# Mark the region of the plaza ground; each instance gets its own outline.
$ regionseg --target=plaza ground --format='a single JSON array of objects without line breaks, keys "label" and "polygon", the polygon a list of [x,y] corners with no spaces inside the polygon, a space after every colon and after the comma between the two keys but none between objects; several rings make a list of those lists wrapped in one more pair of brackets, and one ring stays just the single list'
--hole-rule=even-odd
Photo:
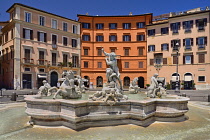
[{"label": "plaza ground", "polygon": [[43,127],[35,125],[33,127],[28,124],[29,118],[25,113],[25,102],[13,103],[0,103],[0,112],[1,116],[0,123],[0,140],[45,140],[50,139],[55,140],[59,139],[60,140],[70,139],[75,140],[169,140],[167,139],[174,140],[209,140],[210,136],[209,130],[210,130],[210,102],[189,101],[189,111],[186,115],[187,120],[182,122],[175,122],[171,123],[161,122],[156,122],[147,127],[138,126],[134,125],[124,125],[103,127],[99,127],[89,128],[81,131],[77,131],[64,127]]}]

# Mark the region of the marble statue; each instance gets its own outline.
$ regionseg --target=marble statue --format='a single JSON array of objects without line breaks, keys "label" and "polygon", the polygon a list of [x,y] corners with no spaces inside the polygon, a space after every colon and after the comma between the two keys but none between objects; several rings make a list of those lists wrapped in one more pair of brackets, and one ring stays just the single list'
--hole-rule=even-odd
[{"label": "marble statue", "polygon": [[156,72],[151,78],[151,85],[148,87],[147,96],[151,98],[159,97],[159,98],[163,95],[167,94],[166,90],[162,85],[162,83],[158,83],[157,80],[158,75]]},{"label": "marble statue", "polygon": [[49,83],[45,80],[43,80],[43,86],[40,87],[38,93],[39,96],[49,96],[49,90],[51,87]]},{"label": "marble statue", "polygon": [[108,53],[105,52],[103,48],[102,47],[102,51],[106,57],[105,60],[106,60],[106,64],[110,67],[106,69],[106,74],[107,82],[104,86],[102,90],[103,91],[98,91],[92,95],[89,96],[89,100],[94,100],[92,101],[100,100],[105,102],[108,104],[112,105],[121,100],[126,100],[129,98],[125,95],[123,95],[122,83],[120,77],[119,69],[117,65],[117,63],[116,56],[117,56],[114,52]]},{"label": "marble statue", "polygon": [[135,77],[131,83],[130,82],[129,91],[131,94],[137,94],[140,89],[140,86],[139,88],[137,84],[138,78],[139,77]]},{"label": "marble statue", "polygon": [[81,98],[82,96],[80,89],[74,84],[75,82],[74,74],[73,71],[67,71],[69,72],[65,72],[62,74],[66,77],[65,78],[63,82],[59,88],[59,89],[55,87],[53,88],[56,89],[56,93],[54,94],[53,99],[55,99],[58,94],[62,96],[63,99],[70,99]]}]

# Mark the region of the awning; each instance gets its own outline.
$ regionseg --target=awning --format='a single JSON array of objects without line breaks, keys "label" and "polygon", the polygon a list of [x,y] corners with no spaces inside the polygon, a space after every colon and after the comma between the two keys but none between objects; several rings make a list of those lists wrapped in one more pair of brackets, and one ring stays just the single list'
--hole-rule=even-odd
[{"label": "awning", "polygon": [[[172,76],[171,81],[174,82],[176,81],[176,77],[178,76]],[[179,75],[178,77],[178,82],[179,80]]]},{"label": "awning", "polygon": [[47,75],[45,74],[38,74],[38,76],[37,74],[38,78],[43,78],[47,79]]},{"label": "awning", "polygon": [[157,77],[157,81],[162,82],[160,83],[164,83],[165,82],[165,78],[163,77]]},{"label": "awning", "polygon": [[184,81],[192,81],[192,79],[193,81],[192,76],[184,76]]}]

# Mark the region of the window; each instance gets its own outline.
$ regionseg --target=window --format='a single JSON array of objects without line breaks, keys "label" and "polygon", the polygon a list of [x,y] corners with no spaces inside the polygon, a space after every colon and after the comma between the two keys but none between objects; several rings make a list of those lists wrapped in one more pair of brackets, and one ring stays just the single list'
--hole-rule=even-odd
[{"label": "window", "polygon": [[76,34],[77,34],[77,25],[73,25],[73,33]]},{"label": "window", "polygon": [[136,24],[137,28],[145,28],[145,22],[139,22]]},{"label": "window", "polygon": [[168,34],[169,32],[169,28],[167,27],[163,28],[161,28],[161,34],[163,35],[164,34]]},{"label": "window", "polygon": [[196,21],[196,25],[198,29],[198,31],[200,31],[205,30],[205,26],[207,26],[207,18],[202,18],[204,19],[197,19]]},{"label": "window", "polygon": [[39,51],[39,62],[38,60],[39,64],[40,65],[44,65],[44,51]]},{"label": "window", "polygon": [[170,26],[172,33],[178,33],[178,31],[180,28],[180,22],[176,22],[178,23],[171,23]]},{"label": "window", "polygon": [[98,62],[98,68],[102,68],[102,62]]},{"label": "window", "polygon": [[177,58],[177,56],[173,56],[173,64],[177,64],[178,63]]},{"label": "window", "polygon": [[79,67],[79,56],[75,55],[73,55],[72,58],[72,67]]},{"label": "window", "polygon": [[123,35],[123,41],[131,41],[131,36],[129,35]]},{"label": "window", "polygon": [[205,76],[198,76],[198,82],[205,82]]},{"label": "window", "polygon": [[161,44],[161,51],[168,51],[169,50],[169,46],[166,42],[165,44]]},{"label": "window", "polygon": [[47,42],[46,38],[47,39],[46,35],[47,37],[47,34],[42,32],[40,32],[38,31],[37,33],[37,37],[38,41],[43,42]]},{"label": "window", "polygon": [[149,45],[148,48],[148,52],[156,51],[155,50],[155,45]]},{"label": "window", "polygon": [[183,64],[193,64],[193,55],[186,55],[184,56],[183,57]]},{"label": "window", "polygon": [[90,35],[82,35],[82,40],[85,41],[90,41]]},{"label": "window", "polygon": [[68,38],[67,37],[63,37],[63,45],[66,46],[68,45]]},{"label": "window", "polygon": [[52,53],[52,66],[56,66],[56,60],[57,54],[56,53]]},{"label": "window", "polygon": [[109,37],[109,41],[117,41],[117,35],[110,35]]},{"label": "window", "polygon": [[101,49],[97,49],[98,56],[102,56],[102,50]]},{"label": "window", "polygon": [[129,68],[129,62],[125,62],[124,64],[124,68]]},{"label": "window", "polygon": [[76,39],[72,39],[72,47],[77,47],[77,40]]},{"label": "window", "polygon": [[129,49],[127,48],[124,49],[124,54],[125,56],[129,56]]},{"label": "window", "polygon": [[53,19],[52,20],[52,28],[57,29],[57,20]]},{"label": "window", "polygon": [[25,39],[29,39],[33,40],[33,30],[23,28],[23,38]]},{"label": "window", "polygon": [[110,51],[115,53],[116,49],[117,48],[111,48]]},{"label": "window", "polygon": [[31,68],[27,67],[25,67],[24,70],[27,71],[31,71]]},{"label": "window", "polygon": [[45,69],[44,68],[40,68],[39,71],[40,72],[45,72]]},{"label": "window", "polygon": [[82,23],[82,28],[89,29],[90,29],[90,23]]},{"label": "window", "polygon": [[150,29],[152,30],[148,30],[148,36],[154,36],[155,34],[155,29]]},{"label": "window", "polygon": [[109,25],[109,29],[117,29],[117,23],[110,23]]},{"label": "window", "polygon": [[186,21],[182,22],[183,26],[183,29],[185,29],[185,32],[191,32],[191,28],[193,28],[193,20],[189,20],[191,21]]},{"label": "window", "polygon": [[[14,37],[14,29],[11,29],[11,39],[15,38]],[[1,29],[0,28],[0,30],[1,30]]]},{"label": "window", "polygon": [[186,38],[188,39],[183,39],[183,46],[185,46],[185,49],[191,49],[191,48],[193,45],[193,38]]},{"label": "window", "polygon": [[198,54],[198,63],[205,63],[205,54]]},{"label": "window", "polygon": [[158,57],[156,57],[155,60],[155,64],[162,64],[162,58]]},{"label": "window", "polygon": [[202,49],[205,48],[206,44],[207,46],[207,37],[200,37],[196,38],[196,45],[198,45],[198,49]]},{"label": "window", "polygon": [[39,16],[39,25],[44,26],[45,24],[45,17],[41,16]]},{"label": "window", "polygon": [[123,29],[131,29],[131,23],[123,23]]},{"label": "window", "polygon": [[141,56],[143,55],[144,48],[138,48],[138,55]]},{"label": "window", "polygon": [[103,29],[104,28],[104,24],[103,23],[99,23],[97,24],[96,25],[96,29]]},{"label": "window", "polygon": [[55,45],[57,44],[57,35],[54,35],[53,33],[52,38],[52,44]]},{"label": "window", "polygon": [[143,62],[139,62],[139,68],[143,68]]},{"label": "window", "polygon": [[67,33],[68,29],[68,24],[65,22],[63,22],[63,31],[66,31]]},{"label": "window", "polygon": [[31,13],[27,12],[25,12],[25,22],[31,22]]},{"label": "window", "polygon": [[25,59],[25,63],[30,63],[30,49],[25,49],[24,53]]},{"label": "window", "polygon": [[153,65],[154,63],[154,59],[150,59],[150,65]]},{"label": "window", "polygon": [[84,55],[88,55],[88,49],[84,49]]},{"label": "window", "polygon": [[145,41],[145,35],[137,35],[137,41]]},{"label": "window", "polygon": [[167,58],[163,58],[163,64],[167,65]]},{"label": "window", "polygon": [[68,59],[68,54],[63,54],[63,66],[66,67],[67,67]]},{"label": "window", "polygon": [[6,32],[5,35],[5,42],[9,41],[8,40],[8,32]]},{"label": "window", "polygon": [[84,61],[84,68],[88,68],[88,61]]},{"label": "window", "polygon": [[104,41],[104,36],[102,35],[98,35],[97,34],[96,39],[97,42]]},{"label": "window", "polygon": [[171,40],[171,46],[173,49],[173,51],[177,51],[178,49],[179,46],[180,48],[180,40]]}]

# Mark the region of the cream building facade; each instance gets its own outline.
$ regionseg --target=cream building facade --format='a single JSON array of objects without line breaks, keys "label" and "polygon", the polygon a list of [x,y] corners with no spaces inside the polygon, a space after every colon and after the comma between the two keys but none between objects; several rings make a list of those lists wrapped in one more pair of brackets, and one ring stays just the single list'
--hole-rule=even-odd
[{"label": "cream building facade", "polygon": [[53,86],[57,86],[58,79],[62,77],[62,71],[73,70],[75,74],[80,74],[80,29],[80,23],[76,21],[57,15],[38,9],[26,5],[15,3],[7,11],[10,15],[10,19],[8,23],[1,30],[1,36],[2,40],[1,45],[1,57],[2,61],[1,68],[1,87],[9,89],[24,89],[22,88],[34,89],[38,88],[42,85],[42,81],[46,80]]},{"label": "cream building facade", "polygon": [[160,81],[162,80],[166,85],[172,89],[175,89],[176,78],[177,72],[177,47],[178,49],[178,79],[181,89],[210,89],[210,71],[209,73],[210,65],[210,44],[209,46],[210,37],[209,33],[210,33],[209,23],[210,13],[208,7],[206,8],[197,8],[192,10],[181,12],[171,13],[167,18],[159,20],[154,21],[151,25],[147,26],[148,35],[147,38],[147,45],[148,49],[147,54],[147,82],[154,73],[159,73]]}]

